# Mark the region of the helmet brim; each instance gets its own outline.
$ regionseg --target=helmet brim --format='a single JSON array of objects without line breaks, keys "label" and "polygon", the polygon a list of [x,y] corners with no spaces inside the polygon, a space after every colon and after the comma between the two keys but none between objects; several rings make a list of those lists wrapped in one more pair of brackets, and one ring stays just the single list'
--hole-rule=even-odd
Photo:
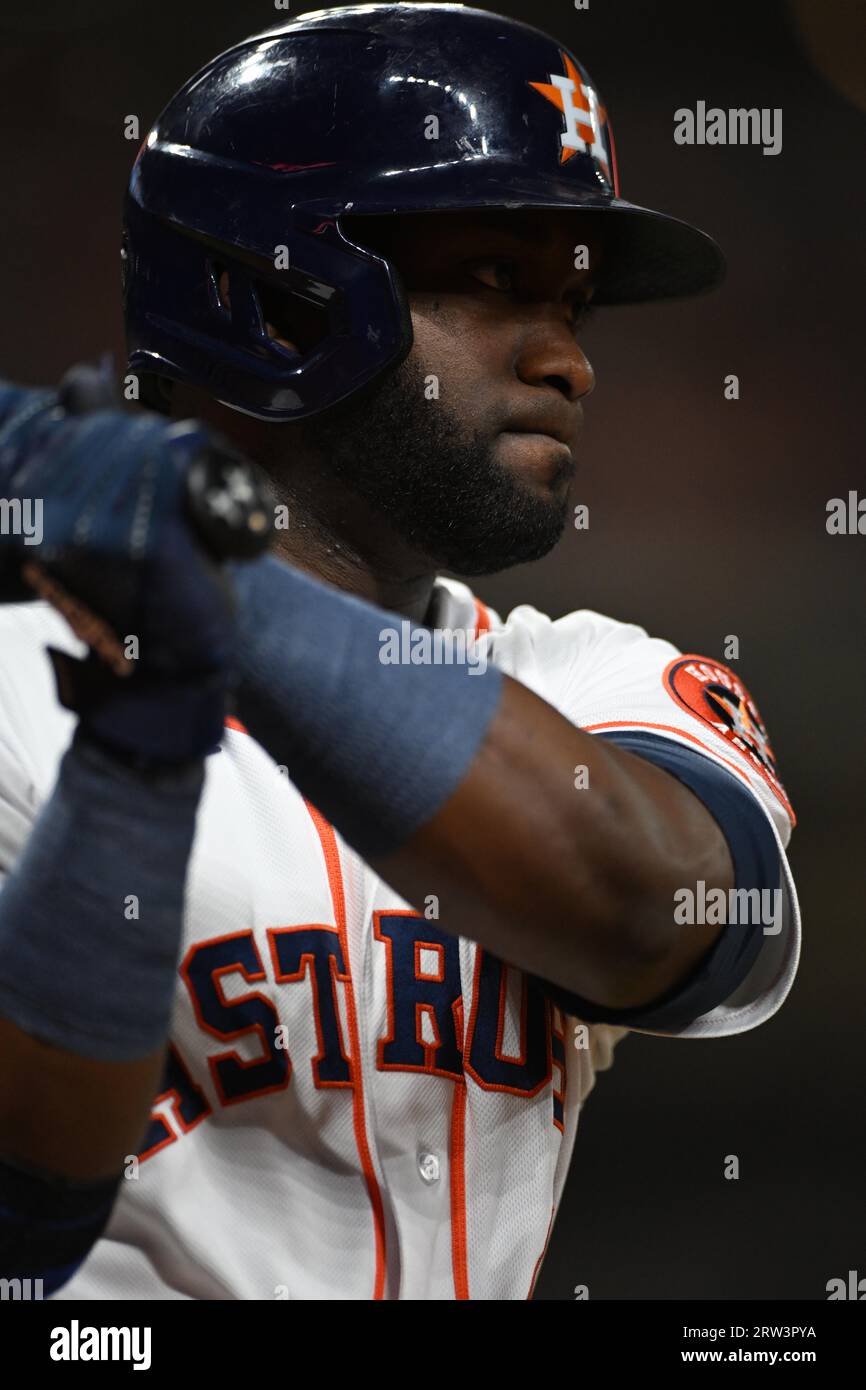
[{"label": "helmet brim", "polygon": [[438,165],[422,169],[398,170],[367,179],[362,196],[344,205],[344,211],[352,216],[432,212],[441,213],[482,209],[514,210],[531,208],[573,211],[598,220],[603,261],[595,278],[595,304],[627,304],[692,295],[712,290],[722,282],[727,265],[718,244],[707,233],[675,217],[616,198],[599,189],[597,194],[576,189],[570,180],[531,175],[519,166],[503,165],[493,169],[487,159],[475,166],[471,160],[450,167]]}]

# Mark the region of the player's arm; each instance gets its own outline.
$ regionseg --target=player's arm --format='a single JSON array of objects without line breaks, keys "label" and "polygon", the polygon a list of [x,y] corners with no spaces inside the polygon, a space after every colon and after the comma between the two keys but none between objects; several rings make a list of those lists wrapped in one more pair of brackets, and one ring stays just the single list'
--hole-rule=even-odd
[{"label": "player's arm", "polygon": [[[13,500],[40,498],[44,511],[42,537],[30,547],[8,535],[0,549],[0,602],[33,596],[33,585],[58,605],[92,650],[84,663],[52,650],[62,700],[80,719],[51,794],[0,891],[0,1260],[3,1277],[42,1277],[49,1292],[67,1280],[105,1227],[126,1156],[136,1152],[159,1081],[171,1012],[182,931],[185,882],[206,755],[221,739],[234,627],[226,586],[193,537],[188,515],[190,469],[215,463],[197,432],[105,411],[78,421],[51,412],[50,393],[26,393],[0,385],[0,492]],[[15,802],[12,730],[0,730],[5,801]],[[116,638],[95,614],[138,640],[137,665],[130,674]]]},{"label": "player's arm", "polygon": [[203,775],[201,758],[155,774],[131,766],[79,729],[62,761],[57,782],[0,894],[0,1154],[82,1180],[119,1173],[123,1158],[136,1151],[158,1083],[168,1029],[183,916],[184,887]]},{"label": "player's arm", "polygon": [[[733,889],[735,877],[729,845],[717,821],[688,787],[654,764],[579,729],[520,682],[505,677],[498,706],[478,750],[458,788],[400,849],[378,860],[377,869],[409,902],[422,903],[430,891],[439,894],[441,918],[449,927],[490,947],[497,955],[576,994],[612,1008],[632,1008],[656,1000],[690,973],[716,940],[722,928],[712,924],[675,924],[675,893],[702,880],[708,889]],[[587,786],[575,790],[574,768],[588,768]]]},{"label": "player's arm", "polygon": [[[99,1237],[108,1221],[127,1157],[137,1151],[160,1080],[181,940],[185,878],[203,773],[200,760],[156,775],[131,768],[79,731],[64,758],[57,783],[0,895],[0,1276],[41,1279],[48,1294],[65,1283]],[[141,909],[131,921],[128,908],[132,893]]]},{"label": "player's arm", "polygon": [[[474,939],[517,966],[602,1005],[624,1009],[653,1000],[685,976],[709,949],[719,932],[717,925],[678,927],[674,919],[674,891],[702,879],[709,889],[734,887],[734,872],[725,834],[698,797],[668,772],[581,731],[536,695],[490,666],[484,673],[457,666],[383,665],[381,635],[393,616],[334,591],[269,558],[238,579],[243,631],[238,716],[314,804],[404,898],[422,910],[430,894],[439,898],[439,920],[448,930]],[[574,767],[589,767],[589,788],[574,790]]]}]

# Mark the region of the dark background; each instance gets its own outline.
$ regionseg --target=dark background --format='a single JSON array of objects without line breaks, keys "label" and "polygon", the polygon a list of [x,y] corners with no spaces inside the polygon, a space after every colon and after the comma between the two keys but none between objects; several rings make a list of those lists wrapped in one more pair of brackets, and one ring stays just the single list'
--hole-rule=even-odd
[{"label": "dark background", "polygon": [[[590,531],[569,532],[548,560],[477,584],[480,594],[502,611],[528,601],[556,616],[582,606],[640,624],[687,650],[722,658],[725,634],[741,638],[739,670],[759,701],[799,822],[790,854],[804,913],[805,943],[798,980],[782,1012],[755,1032],[711,1042],[628,1036],[586,1106],[570,1180],[537,1296],[568,1300],[576,1284],[588,1284],[592,1299],[824,1299],[827,1279],[866,1269],[863,1001],[866,818],[864,738],[866,536],[827,536],[826,501],[866,484],[863,456],[864,292],[862,267],[866,12],[855,0],[728,0],[728,4],[595,0],[581,13],[568,0],[504,2],[494,8],[552,31],[588,66],[612,115],[624,196],[694,221],[717,236],[730,262],[726,285],[707,299],[599,313],[585,342],[599,381],[588,407],[583,464],[574,500],[590,504]],[[24,383],[50,383],[71,361],[120,347],[118,227],[122,190],[139,143],[123,137],[123,116],[138,114],[142,135],[181,81],[221,48],[287,17],[266,3],[194,0],[125,5],[113,0],[40,0],[39,6],[6,4],[0,23],[0,149],[2,156],[0,374]],[[676,147],[673,111],[701,100],[720,107],[783,107],[783,151],[773,158],[754,147]],[[723,377],[740,377],[740,401],[723,399]],[[740,1157],[740,1181],[724,1181],[723,1158]]]}]

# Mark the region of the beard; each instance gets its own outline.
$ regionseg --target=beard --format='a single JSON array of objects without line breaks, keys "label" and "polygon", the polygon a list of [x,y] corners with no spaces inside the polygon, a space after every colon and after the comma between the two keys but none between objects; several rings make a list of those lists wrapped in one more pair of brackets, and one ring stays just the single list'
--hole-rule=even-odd
[{"label": "beard", "polygon": [[434,565],[463,576],[486,575],[545,556],[562,536],[569,508],[567,488],[545,498],[495,460],[491,434],[471,431],[439,401],[426,400],[424,369],[411,357],[373,386],[310,422],[309,438],[331,476],[381,514],[410,546],[424,555]]}]

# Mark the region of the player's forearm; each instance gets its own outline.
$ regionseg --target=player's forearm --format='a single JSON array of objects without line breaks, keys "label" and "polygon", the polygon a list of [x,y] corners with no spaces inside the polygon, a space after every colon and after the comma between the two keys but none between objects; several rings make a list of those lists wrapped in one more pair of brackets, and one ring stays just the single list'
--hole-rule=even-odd
[{"label": "player's forearm", "polygon": [[159,1080],[159,1070],[169,1027],[182,927],[185,879],[203,773],[201,762],[159,773],[140,773],[79,736],[64,759],[57,785],[0,896],[0,1043],[0,1155],[25,1161],[55,1173],[82,1178],[119,1174],[124,1157],[136,1151]]},{"label": "player's forearm", "polygon": [[[441,926],[479,942],[513,963],[602,1004],[623,1008],[655,998],[694,964],[716,935],[716,927],[675,931],[673,890],[701,876],[712,886],[733,886],[727,848],[718,827],[694,796],[667,774],[580,731],[539,698],[489,665],[483,673],[445,666],[382,665],[379,637],[392,616],[317,583],[273,560],[239,574],[242,639],[238,712],[243,723],[351,844],[410,902],[421,908],[430,894],[439,897]],[[574,766],[590,764],[590,790],[574,790]]]},{"label": "player's forearm", "polygon": [[0,1073],[0,1154],[38,1166],[49,1172],[84,1179],[122,1175],[123,1161],[137,1152],[161,1078],[164,1063],[165,1043],[147,1057],[127,1062],[108,1062],[84,1057],[38,1040],[5,1018],[0,1018],[0,1053],[4,1059]]},{"label": "player's forearm", "polygon": [[[506,680],[500,705],[475,759],[453,796],[398,851],[373,861],[378,873],[419,910],[435,894],[441,926],[476,940],[510,962],[597,1003],[616,1008],[633,1007],[657,998],[697,963],[718,934],[718,926],[675,925],[674,892],[698,881],[727,890],[735,884],[730,852],[719,826],[689,789],[657,767],[577,728],[519,682]],[[589,772],[577,790],[574,771],[581,766]]]}]

